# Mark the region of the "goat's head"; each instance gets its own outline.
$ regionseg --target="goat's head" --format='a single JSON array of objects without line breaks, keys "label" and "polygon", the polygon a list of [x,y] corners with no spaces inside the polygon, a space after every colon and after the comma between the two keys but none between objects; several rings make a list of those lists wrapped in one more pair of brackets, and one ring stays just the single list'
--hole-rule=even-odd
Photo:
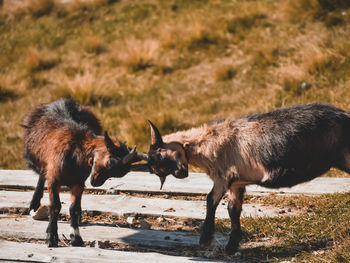
[{"label": "goat's head", "polygon": [[163,185],[167,175],[171,174],[177,178],[184,178],[188,176],[188,162],[186,157],[186,153],[183,145],[178,142],[174,142],[164,143],[161,135],[159,131],[155,125],[150,121],[149,121],[151,128],[151,143],[150,148],[148,154],[148,163],[152,172],[153,172],[159,176],[161,183],[161,189]]},{"label": "goat's head", "polygon": [[131,150],[123,143],[119,143],[118,147],[109,136],[107,132],[105,132],[104,137],[104,144],[102,147],[98,147],[94,150],[93,157],[89,159],[89,164],[91,165],[90,182],[92,186],[101,186],[108,178],[115,177],[122,177],[128,173],[131,169],[131,163],[139,160],[137,156],[136,146]]}]

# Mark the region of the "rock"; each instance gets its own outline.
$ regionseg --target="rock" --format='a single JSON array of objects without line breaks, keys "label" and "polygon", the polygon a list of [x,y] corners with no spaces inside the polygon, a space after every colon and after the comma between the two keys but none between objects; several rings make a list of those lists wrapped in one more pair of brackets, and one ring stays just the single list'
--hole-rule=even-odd
[{"label": "rock", "polygon": [[127,221],[128,224],[131,225],[135,222],[135,217],[133,216],[129,216],[126,221]]},{"label": "rock", "polygon": [[39,220],[48,219],[49,217],[49,207],[45,205],[46,206],[40,206],[36,212],[35,213],[32,209],[30,212],[30,214],[34,220]]},{"label": "rock", "polygon": [[116,195],[119,194],[119,190],[118,189],[110,188],[108,190],[107,188],[106,194],[112,195]]},{"label": "rock", "polygon": [[96,247],[96,245],[97,241],[95,240],[94,240],[90,243],[90,247]]},{"label": "rock", "polygon": [[241,252],[236,252],[234,255],[234,257],[240,257],[242,255]]},{"label": "rock", "polygon": [[92,247],[98,248],[105,249],[110,247],[110,243],[109,240],[103,241],[97,241],[95,240],[91,243],[94,243],[94,246]]},{"label": "rock", "polygon": [[150,229],[151,228],[151,224],[143,220],[142,220],[139,222],[140,224],[141,229]]},{"label": "rock", "polygon": [[157,222],[161,223],[166,221],[166,219],[162,217],[158,217],[157,220]]},{"label": "rock", "polygon": [[176,210],[172,208],[171,208],[164,210],[164,212],[175,212]]}]

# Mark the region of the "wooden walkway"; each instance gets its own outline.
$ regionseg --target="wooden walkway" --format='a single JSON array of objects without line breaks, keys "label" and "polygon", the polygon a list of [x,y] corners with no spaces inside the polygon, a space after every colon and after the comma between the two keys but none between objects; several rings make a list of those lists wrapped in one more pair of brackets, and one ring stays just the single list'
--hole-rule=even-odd
[{"label": "wooden walkway", "polygon": [[[350,178],[335,178],[319,177],[309,182],[297,185],[291,188],[287,188],[271,189],[253,185],[247,187],[247,194],[258,195],[273,193],[284,194],[304,194],[308,195],[344,192],[350,191]],[[107,180],[101,187],[94,188],[89,184],[89,178],[86,182],[87,189],[99,189],[111,193],[116,193],[120,191],[128,191],[156,193],[161,192],[159,191],[160,183],[158,177],[153,174],[138,172],[132,172],[121,178],[115,178]],[[175,193],[198,194],[205,194],[209,193],[212,187],[212,182],[208,176],[202,173],[190,173],[189,177],[184,179],[177,179],[172,176],[168,176],[163,188],[162,193]],[[37,175],[28,170],[0,170],[0,187],[26,187],[34,189],[37,183]]]},{"label": "wooden walkway", "polygon": [[[1,214],[0,219],[0,262],[117,262],[137,262],[141,261],[154,262],[219,262],[207,259],[187,257],[181,253],[171,253],[182,248],[188,248],[198,249],[199,233],[195,232],[154,230],[126,227],[122,227],[94,222],[82,225],[80,229],[84,241],[90,242],[111,242],[132,247],[150,248],[155,252],[159,247],[159,252],[152,253],[131,251],[123,251],[116,249],[104,249],[92,247],[69,247],[49,248],[43,243],[46,233],[47,221],[37,221],[28,216],[20,216]],[[99,189],[99,194],[83,194],[82,209],[88,211],[97,211],[101,213],[127,218],[138,215],[202,220],[205,215],[205,201],[193,201],[161,198],[159,194],[164,193],[172,195],[199,195],[208,194],[213,184],[205,174],[190,174],[189,178],[179,180],[169,176],[162,191],[159,190],[159,179],[154,175],[146,173],[131,173],[122,178],[109,179],[104,185],[98,188],[91,187],[87,180],[87,189],[94,190]],[[33,172],[25,170],[0,170],[0,208],[4,211],[16,208],[27,209],[37,182],[37,177]],[[327,193],[350,192],[350,178],[320,178],[293,188],[273,190],[255,186],[248,186],[248,194],[257,195],[262,195],[274,192],[278,194],[304,194],[311,195]],[[261,217],[266,216],[280,216],[279,208],[257,204],[246,204],[243,208],[243,216]],[[69,193],[61,193],[62,213],[68,214],[70,199]],[[224,200],[219,206],[217,212],[217,218],[228,219],[227,204]],[[222,246],[227,242],[227,237],[220,234],[216,234],[212,247]],[[69,236],[69,224],[65,222],[59,222],[59,236]],[[131,193],[150,193],[158,195],[149,198],[133,196],[122,192]],[[48,204],[47,193],[44,193],[42,204]],[[293,212],[283,211],[284,215],[293,215]],[[244,262],[237,259],[231,262]]]}]

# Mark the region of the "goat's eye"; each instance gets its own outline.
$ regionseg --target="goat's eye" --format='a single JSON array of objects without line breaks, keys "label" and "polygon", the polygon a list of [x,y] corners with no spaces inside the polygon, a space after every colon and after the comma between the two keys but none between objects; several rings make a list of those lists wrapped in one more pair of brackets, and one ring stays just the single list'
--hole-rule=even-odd
[{"label": "goat's eye", "polygon": [[112,167],[112,161],[110,160],[108,160],[106,164],[106,168],[109,169]]},{"label": "goat's eye", "polygon": [[109,169],[113,167],[117,162],[117,160],[113,159],[109,159],[106,163],[106,168]]},{"label": "goat's eye", "polygon": [[157,160],[159,161],[163,160],[163,157],[159,152],[156,156]]}]

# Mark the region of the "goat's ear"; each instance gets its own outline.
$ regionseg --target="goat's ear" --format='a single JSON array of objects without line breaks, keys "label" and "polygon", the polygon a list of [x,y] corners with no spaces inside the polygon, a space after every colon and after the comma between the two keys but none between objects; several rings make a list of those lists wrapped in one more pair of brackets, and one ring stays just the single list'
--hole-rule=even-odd
[{"label": "goat's ear", "polygon": [[94,158],[93,157],[89,157],[88,160],[88,164],[91,168],[93,165]]},{"label": "goat's ear", "polygon": [[104,133],[104,141],[108,151],[111,152],[116,148],[114,147],[116,147],[111,139],[108,134],[106,130]]},{"label": "goat's ear", "polygon": [[163,141],[160,133],[156,126],[149,120],[147,121],[150,123],[151,131],[151,144],[156,146],[161,147],[163,145]]},{"label": "goat's ear", "polygon": [[185,142],[183,145],[184,149],[187,150],[189,148],[190,144],[189,142]]}]

